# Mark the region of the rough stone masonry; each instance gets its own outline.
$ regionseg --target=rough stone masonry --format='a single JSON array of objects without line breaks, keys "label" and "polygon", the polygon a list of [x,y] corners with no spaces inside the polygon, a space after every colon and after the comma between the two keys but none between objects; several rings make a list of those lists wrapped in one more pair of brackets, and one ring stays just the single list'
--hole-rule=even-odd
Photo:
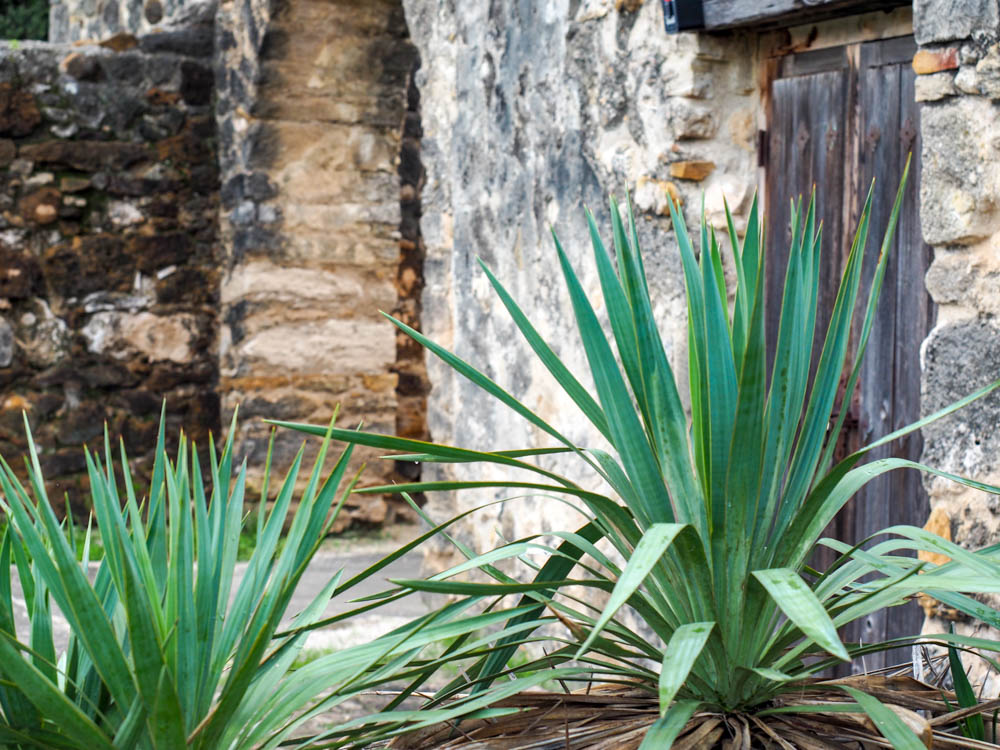
[{"label": "rough stone masonry", "polygon": [[[659,3],[580,2],[464,4],[424,0],[406,0],[407,21],[423,62],[418,78],[422,98],[423,156],[427,174],[422,225],[426,246],[423,332],[456,351],[578,444],[600,447],[598,435],[540,365],[501,306],[475,260],[480,257],[504,283],[543,336],[579,378],[588,372],[548,229],[554,228],[593,300],[600,297],[583,207],[591,207],[601,227],[608,227],[607,197],[631,191],[658,319],[676,372],[686,372],[685,304],[679,254],[669,218],[668,201],[679,200],[689,222],[696,222],[703,192],[712,224],[724,228],[723,194],[742,223],[756,185],[757,92],[755,76],[756,47],[752,35],[665,35]],[[541,447],[551,439],[436,360],[427,362],[432,386],[428,410],[430,431],[436,441],[484,450]],[[578,513],[545,497],[518,497],[489,507],[462,528],[474,547],[480,550],[546,528],[574,528],[584,522]],[[429,510],[437,519],[505,496],[487,491],[430,498]],[[425,473],[443,478],[482,478],[484,467],[425,466]],[[584,481],[575,458],[550,457],[546,467]]]},{"label": "rough stone masonry", "polygon": [[[46,305],[33,325],[59,344],[43,363],[15,323],[28,302],[17,302],[0,340],[11,355],[0,367],[9,384],[9,421],[15,427],[22,407],[47,429],[38,442],[59,447],[61,464],[50,467],[63,482],[82,483],[80,442],[93,437],[107,416],[113,434],[127,429],[132,450],[147,450],[161,399],[166,396],[172,431],[181,422],[202,438],[242,407],[236,451],[249,457],[251,489],[262,476],[270,431],[263,417],[325,424],[340,403],[341,424],[426,438],[423,354],[399,339],[378,310],[393,311],[419,326],[420,258],[419,96],[411,81],[417,61],[399,2],[220,2],[74,0],[53,5],[51,35],[64,44],[7,45],[1,55],[7,69],[0,109],[11,122],[0,127],[3,174],[10,180],[7,246],[42,268],[38,289],[12,292]],[[344,522],[383,523],[404,505],[359,495],[339,518]],[[384,483],[397,477],[395,464],[378,460],[378,450],[356,450],[353,466],[369,461],[364,483]],[[287,469],[303,441],[301,434],[279,430],[274,447],[274,471]],[[118,390],[139,391],[143,399],[118,415]],[[204,201],[197,212],[186,201],[189,182]],[[100,355],[103,369],[91,375],[85,357]],[[61,367],[41,381],[32,369]],[[86,426],[86,433],[68,430],[68,419]],[[38,394],[39,382],[60,391]]]},{"label": "rough stone masonry", "polygon": [[117,48],[34,43],[0,44],[0,394],[0,451],[15,467],[26,446],[21,412],[25,411],[43,455],[40,461],[57,499],[65,491],[78,510],[86,471],[82,443],[99,449],[105,422],[114,437],[121,435],[141,477],[150,468],[162,398],[170,404],[169,431],[175,436],[182,425],[202,446],[219,424],[217,341],[219,291],[218,190],[210,26],[193,26],[184,30],[114,42]]},{"label": "rough stone masonry", "polygon": [[[920,49],[913,63],[916,73],[916,99],[921,102],[922,153],[921,196],[921,224],[925,241],[934,246],[934,261],[926,276],[927,288],[939,306],[938,323],[922,347],[923,372],[922,409],[927,414],[1000,377],[1000,181],[1000,12],[996,0],[921,0],[915,3],[914,32]],[[995,394],[924,430],[924,459],[932,466],[1000,485],[1000,394]],[[932,506],[930,529],[973,549],[995,543],[1000,532],[1000,499],[938,478],[925,479]],[[997,695],[1000,677],[977,659],[969,661],[977,680],[985,682],[985,694]],[[947,626],[938,618],[950,614],[937,605],[928,605],[927,632],[939,632]],[[984,626],[959,622],[957,632],[978,633]]]}]

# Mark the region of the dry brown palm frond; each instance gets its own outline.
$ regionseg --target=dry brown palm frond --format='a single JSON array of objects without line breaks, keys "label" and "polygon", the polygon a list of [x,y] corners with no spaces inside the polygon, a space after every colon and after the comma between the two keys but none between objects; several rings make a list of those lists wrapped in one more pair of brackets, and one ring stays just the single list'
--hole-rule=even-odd
[{"label": "dry brown palm frond", "polygon": [[[978,712],[989,721],[1000,700],[987,701],[976,707],[954,711],[957,701],[954,694],[904,675],[873,674],[833,680],[815,680],[800,684],[797,689],[777,697],[758,714],[723,714],[705,711],[695,714],[673,744],[674,750],[869,750],[891,746],[864,712],[818,711],[819,706],[850,703],[850,698],[839,686],[858,688],[879,699],[899,716],[929,750],[1000,750],[1000,744],[969,739],[961,735],[956,722]],[[493,707],[522,709],[517,713],[499,718],[447,723],[396,738],[389,746],[395,750],[635,750],[659,714],[656,696],[630,686],[597,684],[571,693],[539,692],[521,694],[499,702]]]}]

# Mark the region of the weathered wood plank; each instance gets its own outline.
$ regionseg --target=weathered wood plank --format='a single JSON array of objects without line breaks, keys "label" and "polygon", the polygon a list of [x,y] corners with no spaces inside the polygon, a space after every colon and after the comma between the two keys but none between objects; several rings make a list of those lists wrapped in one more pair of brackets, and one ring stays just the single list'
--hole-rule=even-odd
[{"label": "weathered wood plank", "polygon": [[846,69],[848,65],[846,47],[841,46],[821,49],[783,56],[780,61],[779,74],[782,79],[793,77],[811,75],[818,73]]},{"label": "weathered wood plank", "polygon": [[706,30],[718,30],[743,26],[764,28],[813,22],[833,17],[909,5],[905,0],[703,0],[703,11]]},{"label": "weathered wood plank", "polygon": [[[771,126],[766,205],[768,216],[768,261],[767,270],[769,289],[780,290],[783,285],[790,241],[791,199],[802,198],[804,214],[814,186],[824,228],[824,247],[837,247],[841,233],[840,197],[844,188],[844,116],[848,82],[846,70],[835,70],[807,76],[779,79],[773,83],[771,103]],[[780,296],[776,291],[769,296],[766,319],[773,338],[769,343],[769,362],[773,362],[775,341],[780,319]],[[832,298],[821,302],[814,356],[818,354],[832,308]],[[823,275],[839,273],[840,263],[835,252],[822,255]]]},{"label": "weathered wood plank", "polygon": [[[935,310],[922,281],[930,262],[930,248],[922,243],[917,210],[919,164],[914,164],[887,272],[882,301],[861,376],[861,429],[855,441],[858,446],[920,418],[919,346],[933,325]],[[866,133],[862,130],[860,178],[867,180],[875,176],[877,201],[873,227],[882,228],[888,220],[897,183],[910,150],[919,154],[919,112],[914,101],[914,75],[910,67],[906,39],[889,46],[864,45],[861,54],[863,105],[861,109]],[[894,472],[871,483],[856,497],[854,515],[845,519],[842,538],[862,539],[882,528],[898,524],[923,525],[928,514],[928,501],[917,472]],[[872,642],[919,632],[924,615],[915,602],[874,615],[850,629],[848,637]],[[872,459],[890,456],[919,460],[922,442],[918,433],[873,452]],[[869,658],[865,666],[870,669],[910,659],[905,649]],[[890,65],[881,64],[888,59],[902,60]],[[887,415],[875,410],[887,404]],[[873,143],[874,129],[878,129],[878,144]],[[898,115],[892,111],[898,101]]]},{"label": "weathered wood plank", "polygon": [[[898,137],[900,126],[900,66],[868,66],[863,47],[859,77],[861,130],[858,181],[866,185],[874,178],[879,179],[873,195],[871,223],[872,230],[862,271],[859,315],[855,322],[854,341],[860,339],[864,306],[870,292],[879,254],[877,249],[892,209],[894,190],[889,185],[901,171]],[[886,279],[876,311],[870,339],[864,356],[859,383],[859,424],[853,447],[860,448],[892,430],[895,403],[894,372],[896,309],[896,286],[894,282],[898,266],[898,257],[892,252],[887,266]],[[894,474],[884,474],[868,483],[852,500],[843,538],[852,542],[860,541],[891,525],[893,506]],[[889,631],[888,612],[883,609],[849,625],[845,630],[847,640],[871,643],[886,640]],[[880,668],[886,665],[886,654],[872,654],[863,665],[854,665],[855,671]],[[892,453],[888,445],[869,454],[870,460],[887,457]]]},{"label": "weathered wood plank", "polygon": [[[790,56],[776,63],[769,110],[770,147],[767,162],[767,205],[770,231],[768,280],[775,300],[786,267],[788,209],[785,196],[809,191],[816,182],[825,221],[819,338],[824,332],[861,205],[872,178],[878,178],[859,314],[863,312],[875,267],[879,242],[891,212],[896,186],[909,151],[919,157],[919,121],[913,94],[912,37],[847,46],[823,57]],[[857,392],[849,405],[858,422],[845,447],[852,450],[920,417],[919,346],[934,323],[934,308],[922,280],[930,261],[930,250],[921,240],[917,209],[919,165],[914,162],[898,231]],[[927,499],[917,472],[896,472],[875,480],[838,516],[828,533],[853,543],[893,524],[923,525],[927,512]],[[870,642],[918,632],[924,615],[914,603],[875,614],[843,630],[847,640]],[[875,455],[919,458],[921,447],[919,434],[885,447]],[[870,670],[910,658],[907,652],[901,651],[867,657],[863,668]],[[768,327],[776,333],[778,323],[776,310],[768,310]],[[820,554],[814,562],[824,568],[833,558]],[[861,323],[859,319],[852,346],[856,348]]]},{"label": "weathered wood plank", "polygon": [[872,67],[899,64],[910,65],[914,55],[917,51],[917,46],[913,36],[903,36],[875,42],[866,43],[862,45],[861,66],[866,67]]}]

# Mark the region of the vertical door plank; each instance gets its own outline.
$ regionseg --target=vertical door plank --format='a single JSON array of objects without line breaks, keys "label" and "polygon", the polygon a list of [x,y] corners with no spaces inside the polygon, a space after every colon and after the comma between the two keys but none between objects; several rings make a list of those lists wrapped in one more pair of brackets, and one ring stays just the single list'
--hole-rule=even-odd
[{"label": "vertical door plank", "polygon": [[[890,216],[896,188],[908,153],[914,153],[909,184],[857,390],[847,407],[856,421],[845,447],[853,450],[920,417],[919,346],[933,325],[936,312],[922,281],[930,262],[930,248],[922,242],[917,211],[919,188],[919,121],[913,93],[914,74],[908,63],[913,45],[911,37],[848,46],[840,53],[784,58],[775,68],[769,114],[770,146],[767,160],[768,260],[769,308],[766,315],[770,331],[777,332],[779,296],[787,263],[789,196],[809,193],[815,183],[824,225],[822,281],[816,348],[821,345],[860,208],[872,179],[877,178],[867,258],[849,362],[853,361],[882,234]],[[895,472],[873,481],[838,517],[828,532],[854,544],[891,524],[922,525],[928,512],[927,499],[917,472]],[[923,614],[914,603],[875,614],[843,630],[845,640],[871,642],[918,632]],[[919,459],[922,444],[919,433],[885,447],[870,457],[894,456]],[[902,652],[871,656],[853,668],[871,670],[909,658]],[[819,555],[815,562],[824,566],[833,560],[831,555]],[[825,59],[831,69],[822,70]]]},{"label": "vertical door plank", "polygon": [[[842,206],[845,194],[851,194],[851,179],[845,172],[849,117],[854,108],[853,74],[847,66],[845,49],[825,57],[834,69],[829,71],[801,73],[812,68],[798,63],[783,65],[782,72],[793,71],[793,76],[775,81],[772,88],[771,129],[767,186],[768,237],[767,270],[769,294],[766,313],[769,336],[768,363],[773,365],[779,320],[780,304],[790,242],[791,200],[802,198],[805,212],[814,185],[822,229],[820,271],[821,285],[818,291],[816,333],[814,338],[812,375],[815,369],[832,312],[837,291],[836,279],[840,278],[846,253],[843,249],[844,217]],[[837,557],[830,549],[819,548],[810,563],[819,569],[826,569]],[[808,57],[814,62],[815,55],[808,53],[792,58]],[[826,534],[835,534],[832,528]]]},{"label": "vertical door plank", "polygon": [[[871,223],[872,229],[862,273],[862,281],[854,333],[855,352],[863,324],[864,306],[870,293],[879,255],[877,251],[882,233],[892,212],[893,190],[884,183],[892,183],[901,172],[898,138],[900,127],[900,65],[870,67],[863,47],[859,75],[860,90],[859,165],[858,181],[867,186],[874,177],[877,181],[873,197]],[[860,376],[858,389],[859,397],[858,429],[853,447],[861,447],[890,432],[894,421],[894,345],[896,318],[896,274],[899,263],[897,252],[890,255],[883,286]],[[889,526],[893,476],[889,474],[875,478],[853,498],[853,528],[845,529],[845,538],[858,542]],[[868,643],[885,640],[888,630],[887,612],[883,609],[845,628],[847,640]],[[885,665],[884,654],[874,654],[863,664],[854,664],[855,670],[880,668]],[[890,455],[890,445],[868,454],[872,460]]]},{"label": "vertical door plank", "polygon": [[[770,151],[767,187],[768,232],[767,281],[769,289],[776,290],[768,296],[767,325],[772,334],[769,343],[768,360],[772,365],[780,316],[780,291],[783,287],[790,242],[791,200],[802,199],[802,210],[804,215],[814,187],[823,225],[824,248],[830,248],[843,231],[839,200],[844,190],[844,119],[848,77],[846,69],[776,80],[772,90]],[[832,309],[832,298],[825,286],[822,290],[814,352],[818,356]],[[841,260],[836,252],[826,251],[821,258],[823,277],[840,274]]]}]

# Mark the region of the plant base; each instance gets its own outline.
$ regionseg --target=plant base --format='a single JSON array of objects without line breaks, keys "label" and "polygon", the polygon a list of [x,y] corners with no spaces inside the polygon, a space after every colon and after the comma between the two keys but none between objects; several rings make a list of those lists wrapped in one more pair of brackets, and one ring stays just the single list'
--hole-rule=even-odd
[{"label": "plant base", "polygon": [[[850,698],[835,686],[848,684],[877,698],[901,716],[924,746],[933,750],[971,749],[992,750],[1000,745],[962,736],[957,723],[973,713],[983,713],[990,737],[992,712],[1000,706],[1000,701],[991,701],[972,708],[955,711],[958,702],[952,693],[906,676],[861,675],[843,680],[804,682],[801,693],[783,695],[759,714],[700,712],[693,717],[673,745],[674,750],[835,750],[892,747],[864,712],[822,711],[814,707],[848,703]],[[470,720],[457,724],[450,722],[398,737],[388,745],[393,750],[637,750],[658,714],[657,698],[648,692],[627,686],[595,685],[588,689],[565,693],[553,692],[525,693],[497,703],[494,707],[518,707],[522,712],[493,720]]]}]

